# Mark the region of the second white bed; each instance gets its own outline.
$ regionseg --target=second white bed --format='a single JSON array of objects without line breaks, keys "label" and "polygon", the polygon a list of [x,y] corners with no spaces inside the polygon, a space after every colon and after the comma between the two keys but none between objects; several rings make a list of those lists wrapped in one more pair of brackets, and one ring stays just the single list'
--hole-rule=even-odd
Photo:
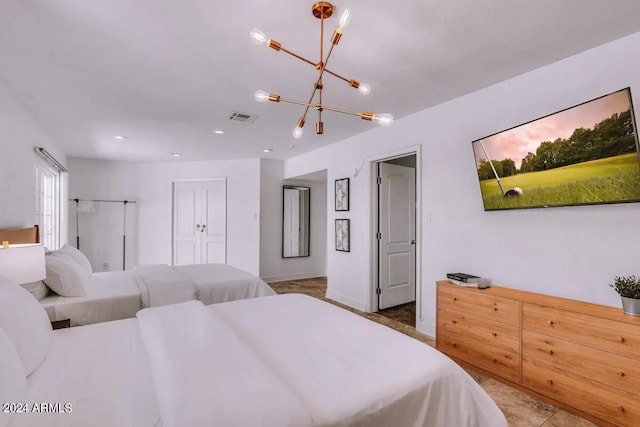
[{"label": "second white bed", "polygon": [[[143,308],[151,306],[145,285],[136,274],[136,270],[93,273],[85,285],[87,295],[79,297],[64,297],[52,294],[40,301],[44,307],[51,321],[71,319],[71,326],[78,326],[130,318]],[[247,272],[225,264],[203,264],[171,267],[175,272],[189,280],[194,291],[187,291],[206,305],[242,299],[275,295],[274,291],[261,279]],[[180,297],[176,300],[166,299],[166,303],[178,303],[191,298]]]}]

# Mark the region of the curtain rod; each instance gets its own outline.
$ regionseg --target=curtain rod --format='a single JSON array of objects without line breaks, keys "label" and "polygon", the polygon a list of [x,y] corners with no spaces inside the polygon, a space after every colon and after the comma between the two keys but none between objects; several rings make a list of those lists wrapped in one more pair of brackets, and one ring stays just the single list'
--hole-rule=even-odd
[{"label": "curtain rod", "polygon": [[86,199],[72,198],[68,200],[70,201],[74,201],[77,203],[81,202],[79,201],[96,202],[117,203],[125,203],[123,204],[132,203],[136,203],[136,201],[126,200],[110,200],[90,199]]},{"label": "curtain rod", "polygon": [[62,172],[68,172],[68,170],[54,157],[45,149],[42,147],[35,146],[34,151],[39,154],[42,158],[57,168]]}]

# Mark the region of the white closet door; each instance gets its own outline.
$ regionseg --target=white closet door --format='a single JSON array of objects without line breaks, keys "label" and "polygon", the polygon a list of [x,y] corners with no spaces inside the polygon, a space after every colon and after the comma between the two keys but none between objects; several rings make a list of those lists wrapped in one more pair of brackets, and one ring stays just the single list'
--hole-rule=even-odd
[{"label": "white closet door", "polygon": [[175,182],[174,186],[173,207],[174,205],[173,226],[173,265],[196,264],[201,264],[201,237],[203,233],[201,232],[202,222],[202,182]]},{"label": "white closet door", "polygon": [[202,207],[203,211],[202,232],[202,263],[226,263],[226,180],[215,180],[202,182]]}]

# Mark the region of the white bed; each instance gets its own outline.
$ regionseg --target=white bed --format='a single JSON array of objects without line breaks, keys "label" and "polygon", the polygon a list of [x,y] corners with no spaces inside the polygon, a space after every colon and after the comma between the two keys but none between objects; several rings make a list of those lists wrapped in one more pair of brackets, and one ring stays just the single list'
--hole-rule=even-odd
[{"label": "white bed", "polygon": [[[125,271],[100,272],[91,274],[88,281],[84,286],[87,295],[76,297],[65,297],[54,294],[48,296],[40,301],[44,307],[51,321],[71,319],[71,326],[77,326],[135,317],[136,313],[143,308],[198,299],[206,304],[211,304],[241,299],[275,295],[274,291],[258,277],[237,268],[223,264],[202,264],[171,267],[164,265],[148,265]],[[151,282],[161,280],[155,288]],[[139,273],[143,270],[147,272],[146,276]]]},{"label": "white bed", "polygon": [[71,404],[72,411],[67,413],[17,413],[9,420],[8,427],[52,426],[165,426],[264,426],[364,426],[507,427],[506,420],[491,398],[457,365],[438,351],[407,336],[324,302],[302,295],[282,295],[270,297],[242,300],[204,307],[196,301],[142,310],[137,318],[54,331],[53,344],[45,360],[27,379],[27,403],[41,402]]}]

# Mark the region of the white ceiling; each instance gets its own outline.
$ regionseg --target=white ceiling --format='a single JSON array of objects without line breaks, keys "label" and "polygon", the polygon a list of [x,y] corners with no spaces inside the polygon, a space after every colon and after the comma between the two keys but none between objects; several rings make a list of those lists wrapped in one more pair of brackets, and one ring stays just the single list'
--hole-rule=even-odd
[{"label": "white ceiling", "polygon": [[[260,157],[286,159],[370,129],[374,125],[356,117],[324,112],[325,135],[314,134],[315,111],[311,111],[302,140],[290,136],[303,107],[279,103],[255,103],[252,93],[259,88],[301,101],[308,98],[317,73],[310,65],[250,42],[249,31],[256,26],[287,48],[315,61],[318,56],[319,21],[310,14],[313,1],[283,0],[216,1],[206,0],[2,0],[0,7],[0,76],[53,141],[70,156],[142,161],[173,160],[169,153],[182,152],[181,160],[194,160]],[[373,91],[367,98],[330,75],[325,77],[324,104],[356,111],[388,112],[399,118],[620,37],[640,30],[640,2],[636,0],[524,0],[405,0],[396,3],[377,0],[335,0],[336,14],[327,22],[325,36],[329,38],[343,7],[350,7],[353,17],[331,59],[329,68],[345,76],[371,84]],[[226,119],[231,111],[247,112],[259,116],[251,125]],[[212,129],[225,129],[225,135],[213,135]],[[261,148],[272,148],[276,151],[265,155]],[[115,140],[114,135],[127,135],[127,140]]]}]

